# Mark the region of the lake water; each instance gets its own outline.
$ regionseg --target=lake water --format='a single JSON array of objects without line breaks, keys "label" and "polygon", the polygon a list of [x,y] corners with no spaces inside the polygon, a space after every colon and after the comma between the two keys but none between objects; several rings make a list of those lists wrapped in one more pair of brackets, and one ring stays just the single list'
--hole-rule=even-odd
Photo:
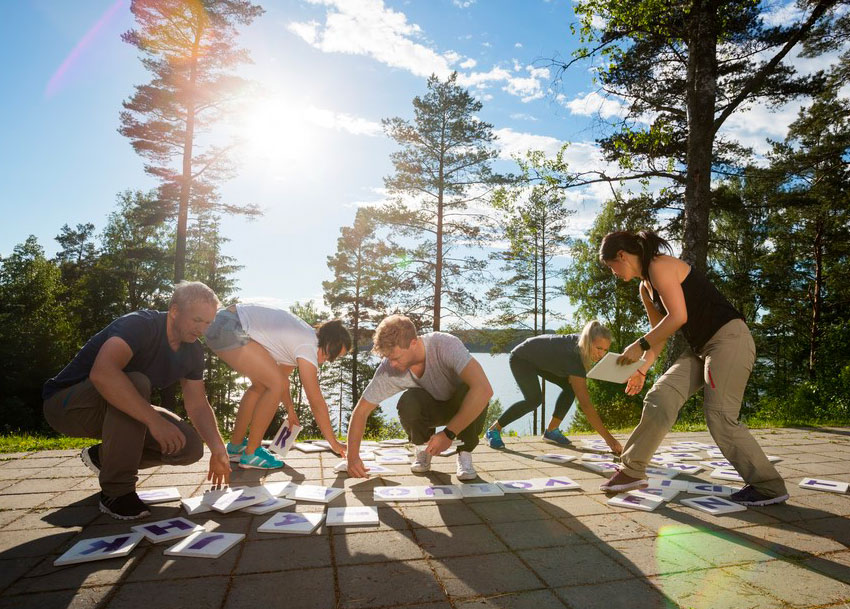
[{"label": "lake water", "polygon": [[[472,353],[482,367],[489,380],[494,392],[494,399],[498,398],[504,411],[523,396],[515,382],[509,367],[509,354]],[[529,413],[506,427],[506,431],[514,431],[520,435],[528,435],[532,434],[533,413]],[[560,392],[560,388],[548,382],[546,388],[546,415],[544,423],[548,423],[554,409],[555,402]],[[383,410],[389,418],[397,418],[397,412],[395,408],[400,394],[382,402]],[[561,425],[561,430],[566,430],[574,418],[576,407],[575,403],[570,409]],[[538,419],[540,415],[540,408],[538,408]]]}]

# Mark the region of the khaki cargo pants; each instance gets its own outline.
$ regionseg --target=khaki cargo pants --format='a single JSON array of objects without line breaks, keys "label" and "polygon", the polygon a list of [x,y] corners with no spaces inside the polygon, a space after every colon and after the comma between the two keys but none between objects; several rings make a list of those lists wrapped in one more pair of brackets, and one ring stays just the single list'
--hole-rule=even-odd
[{"label": "khaki cargo pants", "polygon": [[[61,390],[46,400],[43,409],[46,420],[56,431],[71,437],[102,438],[99,454],[101,465],[99,480],[102,491],[109,497],[117,497],[134,491],[138,477],[138,470],[161,465],[187,465],[199,461],[203,455],[203,440],[190,424],[166,409],[154,406],[161,416],[178,427],[187,439],[183,449],[173,454],[163,454],[158,443],[148,431],[144,424],[111,405],[100,395],[90,380],[86,380]],[[148,377],[139,372],[129,372],[128,376],[139,393],[146,400],[150,400],[151,386]]]},{"label": "khaki cargo pants", "polygon": [[766,496],[772,497],[786,494],[786,485],[745,425],[738,420],[744,392],[755,358],[755,346],[748,327],[743,320],[732,320],[720,328],[696,355],[690,348],[660,377],[646,395],[641,419],[626,443],[622,456],[623,473],[634,478],[646,478],[645,470],[659,445],[672,427],[684,402],[699,390],[704,387],[704,410],[709,431],[725,457],[735,468],[747,483]]}]

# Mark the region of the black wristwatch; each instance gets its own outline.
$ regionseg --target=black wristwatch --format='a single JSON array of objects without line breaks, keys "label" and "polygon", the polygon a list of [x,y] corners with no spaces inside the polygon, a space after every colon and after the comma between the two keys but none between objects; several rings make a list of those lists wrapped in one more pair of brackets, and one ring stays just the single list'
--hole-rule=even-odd
[{"label": "black wristwatch", "polygon": [[651,347],[650,343],[646,340],[645,336],[641,336],[638,342],[642,350],[647,351],[651,349]]},{"label": "black wristwatch", "polygon": [[456,439],[456,434],[448,428],[447,427],[443,429],[443,433],[452,441]]}]

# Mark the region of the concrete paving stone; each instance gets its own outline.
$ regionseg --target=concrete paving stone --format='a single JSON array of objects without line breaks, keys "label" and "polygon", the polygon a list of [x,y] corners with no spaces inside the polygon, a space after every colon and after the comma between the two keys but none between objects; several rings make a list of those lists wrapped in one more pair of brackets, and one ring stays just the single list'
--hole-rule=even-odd
[{"label": "concrete paving stone", "polygon": [[571,495],[561,494],[557,496],[553,496],[549,493],[531,496],[530,500],[552,516],[557,518],[582,516],[607,513],[611,511],[610,507],[587,495],[573,491]]},{"label": "concrete paving stone", "polygon": [[401,512],[410,526],[416,528],[420,527],[451,526],[471,524],[480,524],[483,519],[472,509],[471,505],[461,501],[453,501],[444,503],[430,504],[415,503],[399,505]]},{"label": "concrete paving stone", "polygon": [[536,521],[511,522],[492,525],[494,532],[512,550],[560,546],[569,546],[588,543],[587,539],[561,521],[551,520],[538,520]]},{"label": "concrete paving stone", "polygon": [[846,584],[850,584],[850,551],[845,550],[816,557],[809,558],[800,562],[800,565],[827,575],[835,580]]},{"label": "concrete paving stone", "polygon": [[789,523],[782,523],[777,525],[765,526],[756,526],[738,530],[737,534],[757,544],[762,545],[779,556],[799,559],[806,558],[816,555],[845,550],[845,546],[829,538],[815,534]]},{"label": "concrete paving stone", "polygon": [[666,505],[664,511],[672,521],[700,520],[700,528],[723,530],[748,527],[755,525],[769,525],[778,524],[783,522],[774,516],[770,510],[761,510],[749,509],[745,511],[735,512],[713,516],[691,507],[678,503],[680,498],[695,497],[695,495],[681,495]]},{"label": "concrete paving stone", "polygon": [[62,477],[58,478],[30,478],[22,480],[3,490],[3,495],[38,493],[52,493],[70,490],[78,486],[80,482],[87,478],[79,478]]},{"label": "concrete paving stone", "polygon": [[850,474],[850,463],[844,462],[827,462],[807,465],[805,471],[805,476],[820,478],[831,478],[846,479],[849,472]]},{"label": "concrete paving stone", "polygon": [[559,520],[591,542],[650,537],[655,537],[655,532],[618,513],[612,513]]},{"label": "concrete paving stone", "polygon": [[27,451],[25,452],[3,453],[1,457],[3,461],[10,461],[22,459],[31,454],[33,454],[33,451]]},{"label": "concrete paving stone", "polygon": [[188,578],[211,576],[229,576],[233,570],[244,548],[241,543],[230,549],[218,558],[210,559],[191,557],[171,557],[163,554],[164,550],[178,542],[176,541],[153,545],[146,541],[142,541],[133,554],[142,550],[141,558],[126,578],[128,582],[177,580]]},{"label": "concrete paving stone", "polygon": [[470,504],[470,508],[474,511],[485,521],[494,524],[545,519],[552,518],[549,514],[525,497],[518,495],[516,500],[489,503],[478,503]]},{"label": "concrete paving stone", "polygon": [[846,518],[838,517],[830,517],[826,518],[805,521],[797,524],[802,528],[812,532],[820,536],[837,542],[846,547],[850,547],[850,527]]},{"label": "concrete paving stone", "polygon": [[449,596],[453,599],[461,599],[480,596],[491,596],[497,594],[541,589],[545,587],[540,578],[513,553],[503,553],[468,557],[446,558],[433,561],[434,569]]},{"label": "concrete paving stone", "polygon": [[[29,511],[17,510],[13,512],[26,512],[23,516],[6,525],[3,530],[13,530],[47,528],[55,527],[59,528],[84,527],[94,522],[101,515],[87,506],[69,506],[45,510],[37,508]],[[1,516],[6,512],[0,512]]]},{"label": "concrete paving stone", "polygon": [[669,536],[661,536],[654,538],[619,540],[597,545],[598,548],[633,573],[642,577],[703,569],[713,567],[708,561],[671,542]]},{"label": "concrete paving stone", "polygon": [[[147,489],[179,486],[192,486],[196,487],[201,483],[205,481],[206,477],[204,474],[190,473],[183,473],[179,474],[155,474],[145,477],[137,487]],[[232,476],[231,478],[231,485],[236,486]]]},{"label": "concrete paving stone", "polygon": [[38,565],[44,559],[41,557],[29,557],[25,558],[9,559],[0,560],[0,593],[18,579],[23,576]]},{"label": "concrete paving stone", "polygon": [[819,511],[824,512],[824,518],[830,515],[839,516],[850,516],[850,495],[840,495],[833,493],[810,491],[806,491],[806,489],[799,489],[805,494],[795,497],[795,503],[801,506],[808,507]]},{"label": "concrete paving stone", "polygon": [[334,535],[331,541],[333,545],[334,558],[337,565],[348,565],[380,562],[414,560],[424,558],[423,550],[419,546],[410,531],[378,531],[360,534]]},{"label": "concrete paving stone", "polygon": [[671,512],[674,517],[676,512],[664,510],[663,511],[645,512],[635,510],[623,515],[627,519],[637,523],[650,531],[655,535],[671,535],[698,532],[706,529],[705,528],[703,521],[693,518],[685,518],[678,520],[671,518]]},{"label": "concrete paving stone", "polygon": [[224,609],[243,609],[251,607],[285,607],[289,609],[315,609],[332,608],[336,606],[333,572],[329,567],[322,569],[312,569],[300,574],[293,572],[280,572],[257,575],[244,575],[234,576],[224,605]]},{"label": "concrete paving stone", "polygon": [[[372,609],[380,607],[445,601],[446,597],[429,564],[424,560],[417,560],[390,563],[343,566],[338,568],[338,580],[340,592],[339,609]],[[316,609],[322,605],[313,602],[307,609]],[[330,608],[334,605],[323,605]],[[328,589],[333,590],[332,584]]]},{"label": "concrete paving stone", "polygon": [[511,594],[503,594],[491,597],[458,602],[455,605],[456,609],[562,609],[566,606],[551,590],[536,590],[534,591]]},{"label": "concrete paving stone", "polygon": [[0,494],[0,510],[13,509],[23,509],[35,507],[47,502],[54,498],[57,493],[35,493],[33,494]]},{"label": "concrete paving stone", "polygon": [[647,583],[655,588],[663,595],[684,608],[694,609],[786,609],[787,605],[780,600],[765,593],[762,589],[752,586],[725,569],[715,568],[706,570],[670,574],[651,577]]},{"label": "concrete paving stone", "polygon": [[555,594],[571,609],[658,609],[676,607],[673,603],[654,587],[639,580],[629,580],[608,582],[554,589]]},{"label": "concrete paving stone", "polygon": [[73,590],[81,587],[104,586],[114,585],[129,571],[138,563],[143,553],[135,553],[131,556],[58,567],[53,566],[53,562],[60,554],[53,554],[46,557],[35,568],[28,571],[25,576],[19,579],[3,593],[7,595],[42,592],[58,590]]},{"label": "concrete paving stone", "polygon": [[723,569],[737,577],[794,607],[810,607],[850,601],[850,585],[798,564],[778,560]]},{"label": "concrete paving stone", "polygon": [[100,492],[100,485],[97,478],[93,476],[79,479],[80,480],[71,490],[92,491]]},{"label": "concrete paving stone", "polygon": [[17,461],[17,467],[25,469],[36,468],[46,469],[56,467],[72,459],[71,456],[66,454],[66,455],[58,457],[52,457],[48,456],[42,457],[44,453],[40,452],[25,458],[21,459]]},{"label": "concrete paving stone", "polygon": [[753,562],[773,560],[779,556],[768,548],[751,541],[734,531],[707,531],[703,532],[689,533],[670,536],[670,543],[677,545],[707,561],[714,566],[722,566]]},{"label": "concrete paving stone", "polygon": [[804,522],[810,520],[816,520],[826,517],[823,511],[799,504],[794,500],[789,501],[778,505],[772,505],[760,507],[748,507],[748,511],[752,511],[764,513],[783,522]]},{"label": "concrete paving stone", "polygon": [[[198,577],[189,579],[181,579],[166,581],[162,580],[126,583],[119,587],[116,593],[106,605],[106,609],[149,609],[157,604],[157,599],[167,600],[167,607],[219,607],[226,593],[229,585],[228,577]],[[188,562],[198,562],[206,560],[199,558],[183,558]]]},{"label": "concrete paving stone", "polygon": [[517,555],[530,566],[543,580],[550,587],[568,586],[634,578],[633,574],[594,544],[586,544],[559,548],[544,548],[519,551]]},{"label": "concrete paving stone", "polygon": [[0,510],[0,530],[7,528],[12,529],[19,527],[12,526],[14,522],[29,512],[28,510],[24,509],[17,510],[15,509],[11,509],[7,510]]},{"label": "concrete paving stone", "polygon": [[419,545],[429,556],[437,558],[495,553],[508,551],[509,549],[485,524],[448,527],[421,528],[414,531],[415,538]]},{"label": "concrete paving stone", "polygon": [[278,535],[273,539],[266,539],[246,542],[240,558],[234,573],[240,574],[309,569],[320,567],[325,567],[331,564],[330,540],[328,536],[322,535]]},{"label": "concrete paving stone", "polygon": [[72,538],[78,533],[80,529],[65,529],[60,532],[51,528],[46,529],[32,529],[26,530],[0,531],[0,559],[7,559],[36,556],[42,556],[60,549]]},{"label": "concrete paving stone", "polygon": [[111,585],[102,587],[82,588],[75,590],[67,590],[51,592],[0,597],[0,609],[46,609],[50,608],[75,609],[94,609],[101,606],[104,599],[108,597],[112,590]]},{"label": "concrete paving stone", "polygon": [[[96,512],[99,499],[98,492],[94,492],[90,490],[72,490],[55,494],[42,502],[38,507],[45,508],[50,508],[77,505],[85,505],[94,506]],[[0,500],[2,499],[2,495],[0,495]]]}]

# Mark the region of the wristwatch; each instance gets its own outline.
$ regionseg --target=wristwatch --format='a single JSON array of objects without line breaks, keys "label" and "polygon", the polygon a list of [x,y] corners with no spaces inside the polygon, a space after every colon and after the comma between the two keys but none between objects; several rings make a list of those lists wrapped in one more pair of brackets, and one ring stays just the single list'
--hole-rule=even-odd
[{"label": "wristwatch", "polygon": [[456,434],[448,428],[447,427],[443,429],[443,433],[452,441],[456,439]]},{"label": "wristwatch", "polygon": [[651,347],[650,343],[646,340],[645,336],[641,336],[638,342],[642,350],[647,351],[651,349]]}]

